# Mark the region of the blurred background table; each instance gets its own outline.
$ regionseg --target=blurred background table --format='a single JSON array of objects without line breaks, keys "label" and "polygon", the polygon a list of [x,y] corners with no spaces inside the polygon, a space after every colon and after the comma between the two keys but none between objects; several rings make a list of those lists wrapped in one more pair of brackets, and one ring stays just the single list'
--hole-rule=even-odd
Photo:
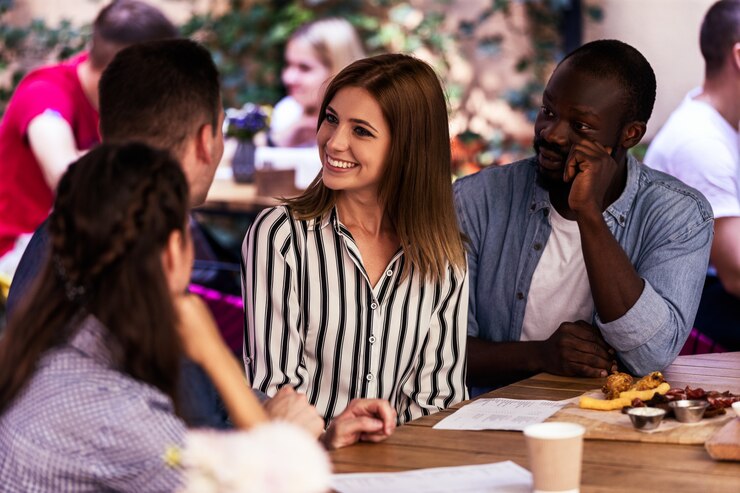
[{"label": "blurred background table", "polygon": [[[677,445],[589,439],[584,442],[583,467],[581,491],[616,491],[731,492],[740,492],[740,462],[719,462],[712,460],[702,445]],[[361,472],[389,472],[413,469],[490,463],[511,460],[528,469],[529,464],[522,432],[485,430],[479,431],[436,430],[431,427],[454,411],[450,409],[411,422],[401,427],[385,442],[378,444],[362,443],[332,452],[331,456],[336,473]],[[681,356],[663,373],[672,387],[701,387],[707,389],[740,393],[740,352]],[[543,373],[489,393],[483,397],[562,400],[574,397],[601,386],[604,379],[592,379],[561,377]]]},{"label": "blurred background table", "polygon": [[210,210],[219,209],[227,211],[256,213],[264,208],[278,205],[281,201],[277,198],[268,196],[260,195],[256,183],[237,183],[231,178],[216,178],[213,183],[209,191],[205,203],[197,209],[200,210]]}]

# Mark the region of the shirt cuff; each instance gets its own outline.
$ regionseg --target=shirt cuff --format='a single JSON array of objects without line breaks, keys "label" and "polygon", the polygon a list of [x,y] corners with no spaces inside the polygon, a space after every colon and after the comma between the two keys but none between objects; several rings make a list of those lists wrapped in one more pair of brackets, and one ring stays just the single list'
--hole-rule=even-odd
[{"label": "shirt cuff", "polygon": [[596,322],[606,342],[616,350],[622,352],[630,351],[645,344],[655,336],[658,331],[664,327],[670,316],[669,310],[664,299],[657,293],[647,280],[643,279],[644,283],[643,292],[634,305],[620,318],[608,323],[603,323],[596,313]]}]

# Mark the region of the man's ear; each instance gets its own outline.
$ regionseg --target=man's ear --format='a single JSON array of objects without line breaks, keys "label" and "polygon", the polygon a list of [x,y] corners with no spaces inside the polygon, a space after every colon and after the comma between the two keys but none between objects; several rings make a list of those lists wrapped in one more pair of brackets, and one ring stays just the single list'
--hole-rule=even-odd
[{"label": "man's ear", "polygon": [[214,139],[213,126],[210,124],[204,124],[198,129],[196,143],[196,154],[199,161],[211,164],[213,153]]},{"label": "man's ear", "polygon": [[626,149],[632,148],[639,143],[645,134],[647,126],[645,122],[633,121],[625,125],[622,130],[620,140],[621,146]]},{"label": "man's ear", "polygon": [[736,42],[738,43],[735,43],[732,49],[731,55],[732,57],[732,61],[736,70],[736,71],[740,71],[740,42]]}]

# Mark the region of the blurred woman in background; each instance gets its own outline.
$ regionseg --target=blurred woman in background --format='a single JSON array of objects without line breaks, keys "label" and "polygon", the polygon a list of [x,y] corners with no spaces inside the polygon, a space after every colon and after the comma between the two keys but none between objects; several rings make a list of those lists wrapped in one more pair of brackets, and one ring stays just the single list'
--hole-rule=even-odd
[{"label": "blurred woman in background", "polygon": [[285,52],[285,67],[282,73],[282,80],[288,95],[276,104],[272,115],[269,138],[270,144],[277,147],[310,147],[316,145],[316,131],[320,105],[325,84],[344,67],[356,60],[365,57],[365,52],[358,34],[347,20],[336,18],[326,18],[303,25],[292,34],[288,41]]}]

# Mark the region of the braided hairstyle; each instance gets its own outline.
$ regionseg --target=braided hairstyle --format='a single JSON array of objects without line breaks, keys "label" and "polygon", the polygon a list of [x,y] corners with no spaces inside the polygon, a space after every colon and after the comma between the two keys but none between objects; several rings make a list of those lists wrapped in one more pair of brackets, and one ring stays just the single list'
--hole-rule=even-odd
[{"label": "braided hairstyle", "polygon": [[173,231],[185,232],[188,209],[188,185],[179,164],[165,152],[136,143],[121,145],[101,145],[72,164],[60,182],[53,212],[49,221],[51,259],[29,294],[27,301],[9,323],[6,335],[0,343],[0,415],[31,376],[42,353],[69,340],[80,316],[93,315],[109,330],[106,342],[118,369],[136,379],[155,386],[176,400],[175,392],[181,349],[176,329],[177,318],[161,262],[162,253]]}]

